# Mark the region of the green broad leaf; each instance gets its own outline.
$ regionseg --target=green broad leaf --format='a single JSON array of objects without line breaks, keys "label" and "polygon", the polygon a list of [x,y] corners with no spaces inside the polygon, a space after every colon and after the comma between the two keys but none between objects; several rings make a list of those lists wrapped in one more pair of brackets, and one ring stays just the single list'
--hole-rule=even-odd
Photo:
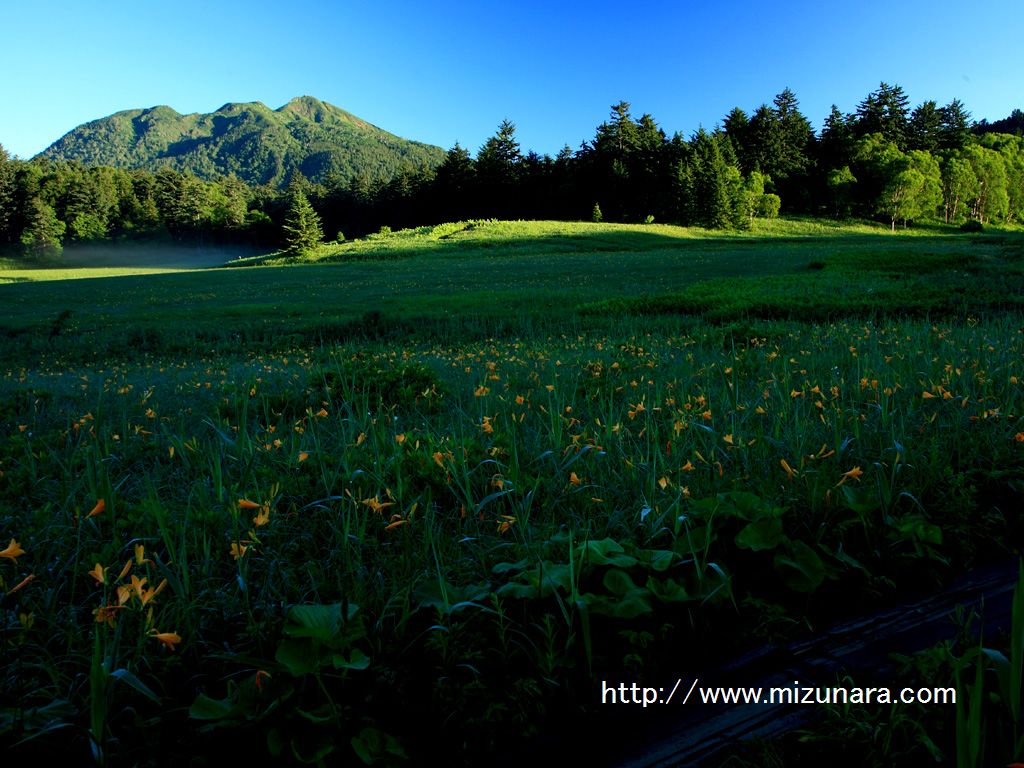
[{"label": "green broad leaf", "polygon": [[851,568],[858,570],[866,574],[870,573],[862,563],[845,552],[840,548],[833,555],[837,560]]},{"label": "green broad leaf", "polygon": [[615,618],[627,619],[646,614],[652,611],[647,590],[639,588],[636,593],[620,597],[612,597],[591,593],[587,593],[582,596],[591,614],[603,615]]},{"label": "green broad leaf", "polygon": [[690,512],[696,517],[706,520],[717,514],[728,514],[733,511],[732,505],[724,503],[722,495],[710,497],[690,501]]},{"label": "green broad leaf", "polygon": [[795,591],[807,593],[812,592],[821,584],[825,577],[826,573],[823,562],[816,552],[802,541],[790,542],[789,553],[777,552],[774,558],[774,566],[788,587]]},{"label": "green broad leaf", "polygon": [[337,716],[332,714],[329,706],[325,705],[313,711],[303,709],[297,706],[294,711],[300,716],[309,722],[318,725],[328,724],[334,721]]},{"label": "green broad leaf", "polygon": [[919,515],[912,515],[896,520],[893,526],[902,539],[909,539],[924,543],[938,545],[942,543],[942,531],[938,526],[929,522],[923,517]]},{"label": "green broad leaf", "polygon": [[568,564],[556,563],[545,561],[536,568],[523,574],[531,584],[537,587],[541,596],[548,596],[559,590],[566,592],[570,590],[572,582],[572,572]]},{"label": "green broad leaf", "polygon": [[304,737],[300,740],[292,737],[291,744],[291,751],[296,760],[305,764],[318,764],[335,750],[335,743],[329,734],[317,732],[308,737]]},{"label": "green broad leaf", "polygon": [[759,551],[777,548],[784,539],[782,521],[778,518],[764,518],[748,524],[736,535],[735,542],[739,548]]},{"label": "green broad leaf", "polygon": [[646,566],[657,572],[662,572],[667,570],[676,562],[678,555],[674,552],[670,550],[642,550],[637,553],[636,558],[638,563]]},{"label": "green broad leaf", "polygon": [[324,605],[296,605],[290,609],[284,629],[286,635],[297,638],[305,637],[323,640],[329,640],[341,632],[343,626],[346,621],[352,619],[358,610],[358,606],[349,603],[347,617],[342,616],[342,604]]},{"label": "green broad leaf", "polygon": [[744,491],[732,491],[725,494],[721,494],[720,498],[725,502],[724,509],[739,518],[750,521],[757,520],[763,517],[777,517],[781,515],[783,509],[772,507],[756,494]]},{"label": "green broad leaf", "polygon": [[319,669],[322,663],[321,654],[313,643],[305,640],[297,640],[285,639],[279,645],[275,655],[276,661],[281,664],[294,676],[299,676],[312,673]]},{"label": "green broad leaf", "polygon": [[622,570],[614,569],[608,571],[605,575],[603,581],[604,586],[613,594],[619,596],[624,596],[638,589],[637,585],[633,581],[629,574]]},{"label": "green broad leaf", "polygon": [[429,608],[444,612],[450,612],[458,605],[463,605],[486,599],[490,595],[491,585],[487,583],[458,586],[435,579],[431,579],[420,584],[413,594],[413,599],[419,608]]},{"label": "green broad leaf", "polygon": [[358,735],[353,736],[350,743],[357,755],[366,765],[370,765],[388,756],[405,759],[407,755],[399,742],[391,735],[374,728],[367,727],[361,730]]},{"label": "green broad leaf", "polygon": [[842,490],[843,498],[848,508],[859,514],[867,514],[876,511],[879,507],[879,501],[877,491],[869,487],[855,487],[851,485],[843,485]]},{"label": "green broad leaf", "polygon": [[515,563],[511,563],[505,562],[496,564],[492,569],[492,573],[497,574],[502,574],[514,571],[521,571],[527,568],[529,564],[529,560],[525,558]]},{"label": "green broad leaf", "polygon": [[229,700],[214,700],[201,692],[189,708],[189,716],[194,719],[213,721],[230,718],[234,710],[234,704]]},{"label": "green broad leaf", "polygon": [[696,599],[689,594],[684,585],[678,583],[673,579],[669,578],[663,579],[656,579],[652,577],[647,580],[646,586],[647,590],[657,599],[662,602],[684,602]]},{"label": "green broad leaf", "polygon": [[619,567],[628,568],[637,563],[637,559],[624,553],[625,549],[615,539],[607,538],[602,540],[588,541],[586,545],[586,555],[592,565],[614,565]]},{"label": "green broad leaf", "polygon": [[648,589],[636,585],[627,572],[615,569],[607,572],[603,580],[604,587],[612,593],[612,597],[590,593],[582,595],[591,613],[601,614],[619,618],[630,618],[651,612],[651,595]]},{"label": "green broad leaf", "polygon": [[526,599],[531,600],[537,598],[539,590],[535,585],[511,582],[499,588],[496,593],[501,597],[506,597],[514,599]]},{"label": "green broad leaf", "polygon": [[332,655],[332,664],[337,669],[349,669],[362,670],[368,668],[370,664],[370,658],[359,649],[352,649],[348,655],[340,653],[336,653]]}]

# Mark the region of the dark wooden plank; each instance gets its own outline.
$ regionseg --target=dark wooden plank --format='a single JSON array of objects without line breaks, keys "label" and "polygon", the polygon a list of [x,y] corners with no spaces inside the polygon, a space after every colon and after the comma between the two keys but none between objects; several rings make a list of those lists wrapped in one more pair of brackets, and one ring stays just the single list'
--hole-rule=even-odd
[{"label": "dark wooden plank", "polygon": [[[700,686],[791,687],[795,681],[812,686],[832,685],[839,673],[849,674],[855,686],[900,685],[892,677],[895,667],[890,658],[892,654],[912,654],[953,638],[958,630],[953,618],[958,606],[977,611],[982,617],[980,624],[987,637],[1009,627],[1011,599],[1019,572],[1016,558],[969,574],[941,593],[865,617],[847,621],[815,635],[780,648],[765,648],[701,676]],[[662,720],[663,715],[652,710],[652,720],[659,720],[630,743],[619,743],[607,764],[628,768],[669,768],[675,766],[710,766],[741,739],[777,736],[810,723],[819,706],[773,704],[705,705],[691,700],[684,708],[669,704],[674,710],[671,721]]]}]

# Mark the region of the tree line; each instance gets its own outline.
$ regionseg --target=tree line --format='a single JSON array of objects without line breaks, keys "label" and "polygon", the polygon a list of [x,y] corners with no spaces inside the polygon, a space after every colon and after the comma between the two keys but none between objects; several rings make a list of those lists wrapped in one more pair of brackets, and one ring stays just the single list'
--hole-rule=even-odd
[{"label": "tree line", "polygon": [[688,138],[678,132],[669,137],[649,113],[635,118],[627,101],[612,106],[608,119],[575,151],[567,146],[554,156],[521,151],[514,124],[506,119],[474,155],[456,142],[436,169],[404,167],[387,182],[374,182],[364,173],[337,185],[313,184],[295,172],[286,190],[248,186],[234,177],[203,181],[188,173],[165,169],[154,173],[40,159],[12,160],[0,146],[0,248],[9,253],[54,254],[66,243],[144,237],[203,243],[244,242],[267,248],[293,245],[298,220],[307,222],[305,240],[323,231],[331,238],[366,234],[383,226],[397,228],[477,218],[658,221],[717,228],[748,228],[754,218],[786,212],[838,218],[878,218],[894,227],[928,219],[952,223],[1021,222],[1024,212],[1024,115],[1017,109],[1005,121],[975,123],[959,99],[942,106],[928,100],[911,109],[909,97],[899,87],[883,83],[848,114],[833,106],[818,134],[800,110],[797,96],[788,88],[749,114],[737,106],[711,131],[700,128]]}]

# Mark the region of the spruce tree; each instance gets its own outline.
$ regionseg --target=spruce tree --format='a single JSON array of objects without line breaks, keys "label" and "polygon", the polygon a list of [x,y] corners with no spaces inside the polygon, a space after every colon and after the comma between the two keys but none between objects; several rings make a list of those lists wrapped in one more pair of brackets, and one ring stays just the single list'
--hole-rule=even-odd
[{"label": "spruce tree", "polygon": [[39,258],[56,258],[60,256],[63,250],[62,239],[66,229],[65,224],[58,219],[53,208],[38,198],[32,198],[28,204],[28,211],[26,227],[21,235],[21,242],[27,254]]},{"label": "spruce tree", "polygon": [[0,144],[0,246],[14,239],[14,234],[12,230],[12,215],[15,199],[15,170],[5,149]]},{"label": "spruce tree", "polygon": [[284,225],[285,243],[285,253],[296,256],[301,256],[312,251],[321,243],[323,236],[320,220],[305,194],[297,190],[292,194],[289,211]]}]

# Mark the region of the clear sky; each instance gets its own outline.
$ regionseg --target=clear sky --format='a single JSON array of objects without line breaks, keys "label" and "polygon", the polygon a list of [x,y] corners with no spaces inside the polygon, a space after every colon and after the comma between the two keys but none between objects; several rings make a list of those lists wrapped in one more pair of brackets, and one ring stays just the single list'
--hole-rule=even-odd
[{"label": "clear sky", "polygon": [[818,130],[832,103],[848,113],[883,81],[902,86],[912,102],[962,100],[975,119],[997,120],[1024,106],[1024,1],[862,0],[858,5],[832,2],[628,2],[535,0],[446,0],[439,2],[348,0],[314,2],[111,0],[92,4],[75,0],[0,0],[0,143],[12,154],[29,158],[79,124],[121,110],[166,104],[183,113],[213,111],[227,102],[258,100],[275,109],[299,94],[316,96],[401,136],[450,148],[457,140],[474,153],[506,117],[514,122],[522,148],[553,154],[566,144],[578,149],[621,99],[631,102],[635,117],[649,112],[668,134],[714,127],[736,105],[750,113],[788,86],[796,92],[802,111]]}]

